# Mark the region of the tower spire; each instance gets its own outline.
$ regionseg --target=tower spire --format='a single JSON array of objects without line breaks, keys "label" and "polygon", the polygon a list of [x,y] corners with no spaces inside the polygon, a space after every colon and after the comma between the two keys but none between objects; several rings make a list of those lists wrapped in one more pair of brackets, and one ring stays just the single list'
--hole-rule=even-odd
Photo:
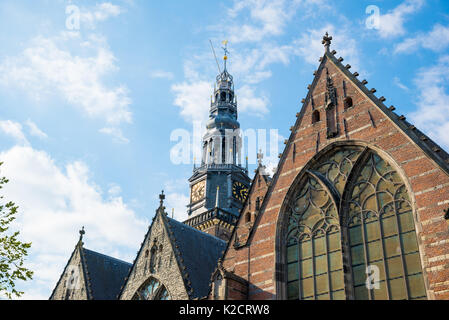
[{"label": "tower spire", "polygon": [[[241,160],[243,143],[238,118],[237,102],[235,95],[233,77],[227,70],[228,50],[228,41],[223,41],[221,46],[224,52],[223,65],[216,60],[219,72],[217,76],[205,131],[202,141],[201,167],[194,164],[193,174],[189,180],[191,191],[190,203],[187,207],[189,219],[184,222],[191,226],[218,237],[228,240],[233,227],[237,222],[242,207],[247,195],[251,180],[248,176],[248,166],[244,167]],[[215,57],[215,52],[211,42],[211,47]]]}]

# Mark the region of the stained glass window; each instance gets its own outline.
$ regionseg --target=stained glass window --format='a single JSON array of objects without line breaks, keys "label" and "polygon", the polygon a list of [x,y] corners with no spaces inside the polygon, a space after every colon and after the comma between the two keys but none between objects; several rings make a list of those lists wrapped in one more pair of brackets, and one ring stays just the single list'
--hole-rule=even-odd
[{"label": "stained glass window", "polygon": [[[351,256],[354,293],[354,299],[389,299],[393,300],[402,299],[421,299],[426,297],[418,246],[413,217],[413,213],[406,187],[398,173],[385,161],[375,154],[371,152],[364,161],[350,188],[350,200],[348,204],[347,221],[349,233],[349,243]],[[373,277],[370,285],[366,285],[367,275],[374,275],[372,265],[378,273],[378,282]],[[371,269],[367,274],[367,267]]]},{"label": "stained glass window", "polygon": [[352,169],[355,162],[361,153],[363,149],[360,147],[352,147],[343,149],[339,148],[334,151],[327,157],[315,165],[313,169],[324,175],[329,182],[335,187],[338,192],[342,195],[348,176]]},{"label": "stained glass window", "polygon": [[287,247],[288,290],[288,299],[344,299],[343,271],[340,232],[338,213],[334,202],[325,188],[312,175],[308,175],[302,187],[294,196],[294,200],[290,209],[290,216]]},{"label": "stained glass window", "polygon": [[[287,295],[288,299],[406,299],[426,299],[426,295],[411,203],[406,187],[402,179],[392,166],[373,151],[353,146],[354,147],[337,148],[318,161],[304,176],[286,206],[288,225],[286,231]],[[343,268],[343,251],[347,265]],[[345,288],[345,270],[347,283],[349,287]],[[332,192],[328,186],[332,186],[336,189]],[[340,199],[344,194],[347,199]]]},{"label": "stained glass window", "polygon": [[158,280],[154,278],[150,278],[144,283],[136,293],[133,298],[135,300],[172,300],[165,286],[161,284]]}]

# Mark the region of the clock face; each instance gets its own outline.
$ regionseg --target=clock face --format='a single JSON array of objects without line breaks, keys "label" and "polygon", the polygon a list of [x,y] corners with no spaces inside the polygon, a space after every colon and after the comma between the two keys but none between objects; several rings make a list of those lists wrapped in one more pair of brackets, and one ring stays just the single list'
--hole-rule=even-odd
[{"label": "clock face", "polygon": [[204,198],[205,196],[205,180],[194,185],[191,190],[191,202],[196,202]]},{"label": "clock face", "polygon": [[244,202],[246,199],[248,195],[248,188],[243,184],[239,182],[234,182],[233,186],[232,191],[234,198],[240,201],[240,202]]}]

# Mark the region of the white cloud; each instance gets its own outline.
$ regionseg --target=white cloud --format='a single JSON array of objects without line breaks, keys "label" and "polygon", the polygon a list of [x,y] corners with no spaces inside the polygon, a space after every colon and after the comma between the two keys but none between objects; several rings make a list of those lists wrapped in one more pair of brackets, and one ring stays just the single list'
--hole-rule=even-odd
[{"label": "white cloud", "polygon": [[16,229],[20,229],[22,240],[32,242],[28,264],[35,273],[33,280],[22,285],[31,289],[30,293],[25,298],[41,297],[48,298],[58,279],[78,239],[78,230],[84,225],[86,229],[85,242],[87,247],[106,254],[114,255],[121,259],[132,257],[141,240],[148,223],[136,217],[135,213],[130,209],[120,196],[109,193],[109,198],[103,197],[101,189],[90,180],[89,168],[83,162],[71,162],[61,169],[46,152],[23,146],[17,146],[0,154],[0,159],[5,162],[0,175],[8,177],[10,181],[2,191],[7,201],[14,201],[19,207]]},{"label": "white cloud", "polygon": [[182,222],[188,219],[187,210],[187,205],[190,201],[189,196],[184,193],[188,188],[188,177],[166,181],[164,185],[164,189],[166,192],[166,197],[164,205],[166,207],[166,211],[171,218],[173,211],[174,213],[174,218],[177,220]]},{"label": "white cloud", "polygon": [[412,53],[416,51],[421,47],[427,49],[437,52],[440,52],[445,49],[449,46],[449,26],[443,26],[437,23],[430,32],[426,33],[421,33],[416,36],[412,38],[408,38],[395,46],[394,53]]},{"label": "white cloud", "polygon": [[118,184],[112,183],[109,186],[108,193],[111,197],[115,197],[119,196],[122,191],[121,187]]},{"label": "white cloud", "polygon": [[181,115],[185,120],[190,122],[197,121],[203,123],[207,120],[210,106],[210,95],[214,92],[210,82],[198,80],[193,82],[185,82],[173,85],[171,89],[175,94],[175,99],[174,104],[180,108],[181,108]]},{"label": "white cloud", "polygon": [[[323,36],[327,31],[333,38],[331,50],[335,49],[337,52],[337,56],[341,56],[352,65],[354,69],[360,69],[360,60],[355,39],[352,38],[349,31],[342,27],[338,28],[331,24],[329,24],[319,29],[310,29],[298,39],[294,41],[293,45],[296,54],[304,58],[304,60],[310,64],[317,66],[319,57],[322,57],[324,53],[324,47],[322,43]],[[363,71],[358,70],[359,74]]]},{"label": "white cloud", "polygon": [[279,35],[283,33],[286,23],[291,17],[295,10],[288,10],[288,5],[287,1],[281,0],[261,0],[245,0],[236,2],[235,6],[228,11],[230,17],[235,18],[243,9],[248,9],[251,19],[252,24],[234,25],[230,27],[230,32],[231,36],[229,40],[234,43],[260,41],[266,36]]},{"label": "white cloud", "polygon": [[394,77],[393,82],[394,84],[400,88],[405,91],[409,91],[409,88],[405,85],[403,84],[399,78],[400,77]]},{"label": "white cloud", "polygon": [[410,114],[411,119],[415,122],[417,127],[423,130],[439,143],[443,144],[447,148],[449,148],[449,136],[447,133],[449,129],[449,55],[445,55],[439,59],[439,63],[432,67],[423,69],[418,73],[414,81],[419,91],[418,107],[416,111]]},{"label": "white cloud", "polygon": [[[235,49],[231,50],[228,70],[239,80],[235,82],[238,101],[239,112],[250,112],[258,116],[269,113],[269,99],[257,89],[256,85],[272,76],[271,65],[279,63],[288,66],[292,57],[298,54],[295,43],[279,44],[273,39],[284,34],[289,21],[293,18],[300,8],[302,13],[313,8],[328,8],[327,2],[320,0],[297,0],[293,1],[281,0],[244,0],[242,1],[235,1],[219,25],[209,26],[208,29],[216,31],[222,39],[229,39]],[[204,122],[207,118],[212,90],[209,82],[212,76],[208,77],[211,70],[204,71],[205,60],[212,55],[208,51],[207,54],[193,55],[184,63],[184,77],[189,80],[172,86],[172,90],[175,94],[174,105],[181,107],[181,116],[189,122],[197,120]],[[320,54],[315,56],[316,61],[322,52],[322,44]],[[323,34],[318,35],[317,40],[320,41]],[[228,25],[224,30],[223,25]]]},{"label": "white cloud", "polygon": [[24,134],[22,129],[22,125],[20,123],[14,122],[10,120],[4,120],[0,121],[0,130],[5,134],[10,136],[16,140],[16,142],[22,145],[29,145],[29,143]]},{"label": "white cloud", "polygon": [[105,2],[100,4],[96,4],[95,8],[91,9],[83,9],[80,13],[80,18],[82,26],[85,25],[89,28],[95,28],[97,22],[103,22],[111,17],[115,17],[119,15],[123,12],[122,8],[116,5],[114,5],[108,2]]},{"label": "white cloud", "polygon": [[109,88],[105,83],[106,76],[117,70],[116,59],[105,43],[103,39],[96,37],[90,37],[85,46],[94,51],[93,55],[84,56],[72,54],[66,47],[71,44],[70,40],[79,41],[77,34],[65,33],[59,37],[53,38],[47,38],[40,36],[32,40],[28,48],[23,51],[19,56],[6,58],[0,64],[0,84],[14,88],[20,88],[35,98],[39,99],[43,96],[49,96],[56,92],[70,104],[80,109],[91,117],[103,119],[109,124],[116,125],[124,122],[129,124],[132,120],[132,115],[129,109],[131,101],[128,95],[128,89],[124,86]]},{"label": "white cloud", "polygon": [[403,35],[406,31],[404,27],[405,22],[407,17],[408,16],[418,11],[424,4],[426,0],[405,0],[405,1],[392,10],[383,15],[381,14],[379,18],[378,33],[383,38],[390,38]]},{"label": "white cloud", "polygon": [[234,43],[247,42],[258,42],[270,36],[278,36],[283,34],[289,21],[293,18],[300,6],[304,10],[310,10],[311,7],[315,8],[324,7],[328,7],[323,0],[307,0],[303,1],[299,0],[292,1],[282,0],[244,0],[240,1],[236,1],[234,6],[228,10],[229,17],[237,21],[241,21],[240,16],[248,9],[249,19],[245,19],[245,23],[230,24],[229,29],[229,40]]},{"label": "white cloud", "polygon": [[174,210],[174,215],[173,215],[175,219],[181,222],[183,222],[188,219],[187,208],[188,207],[186,207],[189,202],[190,198],[187,196],[181,193],[167,193],[166,198],[166,200],[164,206],[166,207],[166,211],[171,218],[173,210]]},{"label": "white cloud", "polygon": [[41,139],[45,139],[48,138],[48,135],[40,129],[39,128],[35,123],[28,119],[26,122],[26,124],[28,127],[31,135],[34,136],[35,136]]},{"label": "white cloud", "polygon": [[265,166],[265,174],[267,174],[272,177],[273,177],[276,172],[278,168],[279,161],[269,161]]},{"label": "white cloud", "polygon": [[122,130],[120,128],[116,127],[107,127],[99,130],[99,132],[104,134],[112,136],[114,142],[119,143],[126,144],[130,142],[123,134]]},{"label": "white cloud", "polygon": [[236,94],[238,97],[239,110],[242,112],[246,112],[254,114],[254,115],[261,116],[269,112],[268,108],[269,100],[266,96],[260,96],[256,95],[254,89],[247,85],[245,85],[238,89]]},{"label": "white cloud", "polygon": [[174,74],[171,72],[160,70],[155,70],[150,73],[150,77],[158,79],[162,79],[171,80],[174,78]]}]

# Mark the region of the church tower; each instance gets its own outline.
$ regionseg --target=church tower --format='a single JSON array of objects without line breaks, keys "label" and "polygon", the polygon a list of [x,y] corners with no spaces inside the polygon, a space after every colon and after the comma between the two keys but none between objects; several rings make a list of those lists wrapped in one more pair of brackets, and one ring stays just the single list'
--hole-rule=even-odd
[{"label": "church tower", "polygon": [[215,88],[211,102],[209,118],[206,127],[207,129],[202,142],[202,154],[201,165],[194,168],[193,175],[189,180],[191,192],[190,201],[188,208],[189,219],[184,223],[195,228],[225,240],[229,240],[232,230],[238,219],[240,210],[247,197],[251,180],[248,176],[248,169],[241,164],[241,153],[242,143],[240,133],[240,125],[238,121],[237,99],[234,93],[233,77],[228,73],[226,65],[228,52],[225,46],[224,68],[216,78]]}]

